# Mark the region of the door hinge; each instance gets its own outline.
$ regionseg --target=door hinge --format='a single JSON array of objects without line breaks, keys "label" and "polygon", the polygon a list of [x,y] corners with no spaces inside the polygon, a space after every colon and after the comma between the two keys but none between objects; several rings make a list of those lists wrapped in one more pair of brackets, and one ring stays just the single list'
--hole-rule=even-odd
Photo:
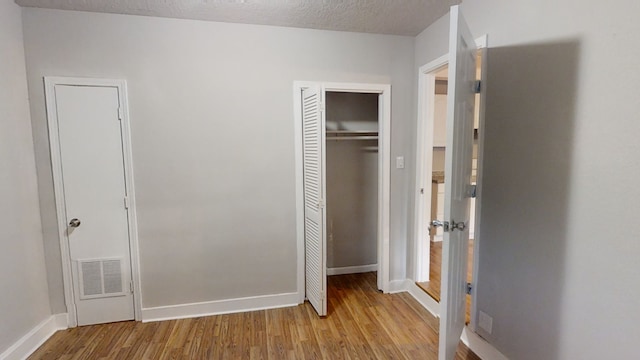
[{"label": "door hinge", "polygon": [[466,294],[471,295],[472,289],[472,284],[470,283],[466,283]]},{"label": "door hinge", "polygon": [[478,94],[481,92],[481,81],[479,80],[475,80],[473,84],[473,93]]},{"label": "door hinge", "polygon": [[134,290],[133,283],[134,282],[130,281],[130,292],[133,293],[134,293]]},{"label": "door hinge", "polygon": [[325,204],[324,199],[320,199],[318,204],[318,208],[321,209],[325,207]]},{"label": "door hinge", "polygon": [[123,108],[119,106],[118,109],[118,120],[122,120],[123,118]]},{"label": "door hinge", "polygon": [[322,114],[325,110],[325,107],[323,102],[320,102],[319,105],[319,110]]},{"label": "door hinge", "polygon": [[129,209],[130,203],[129,205],[129,200],[128,196],[125,196],[124,199],[124,205],[125,209]]},{"label": "door hinge", "polygon": [[476,198],[477,192],[477,185],[468,185],[467,188],[467,197],[472,198]]}]

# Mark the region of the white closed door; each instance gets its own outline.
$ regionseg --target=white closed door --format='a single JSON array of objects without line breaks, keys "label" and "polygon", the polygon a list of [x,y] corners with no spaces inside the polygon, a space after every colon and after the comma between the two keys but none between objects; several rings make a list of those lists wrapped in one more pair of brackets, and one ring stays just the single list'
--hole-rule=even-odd
[{"label": "white closed door", "polygon": [[322,90],[317,86],[304,89],[302,95],[303,166],[304,202],[304,229],[305,251],[305,281],[306,297],[320,316],[325,316],[327,312],[326,281],[326,233],[325,229],[326,209],[324,202],[326,178],[325,169],[325,148],[324,115],[322,109]]},{"label": "white closed door", "polygon": [[109,86],[85,86],[55,85],[54,91],[64,196],[64,209],[65,213],[73,282],[73,289],[78,325],[96,324],[134,319],[134,306],[131,282],[131,266],[128,216],[120,109],[119,88]]},{"label": "white closed door", "polygon": [[469,240],[473,144],[476,67],[476,47],[475,42],[461,14],[458,5],[451,8],[449,59],[447,121],[447,150],[445,158],[445,173],[447,177],[445,184],[444,220],[448,222],[448,227],[443,234],[441,288],[441,309],[439,339],[439,360],[453,360],[465,323],[465,314],[467,274],[467,263]]}]

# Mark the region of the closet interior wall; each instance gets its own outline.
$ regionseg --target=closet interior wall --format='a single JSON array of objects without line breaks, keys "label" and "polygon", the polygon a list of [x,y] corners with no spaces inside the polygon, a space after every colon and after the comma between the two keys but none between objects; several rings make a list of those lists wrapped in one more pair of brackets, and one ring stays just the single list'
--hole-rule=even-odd
[{"label": "closet interior wall", "polygon": [[377,265],[378,177],[378,94],[335,92],[327,92],[325,101],[326,115],[326,170],[327,240],[327,269],[333,269]]}]

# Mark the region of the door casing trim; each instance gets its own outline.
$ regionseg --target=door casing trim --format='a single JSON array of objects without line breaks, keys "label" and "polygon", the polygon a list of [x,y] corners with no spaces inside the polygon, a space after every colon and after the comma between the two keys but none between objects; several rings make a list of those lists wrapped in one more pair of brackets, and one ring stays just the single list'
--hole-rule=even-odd
[{"label": "door casing trim", "polygon": [[119,102],[121,109],[122,120],[121,127],[122,131],[125,183],[129,204],[127,215],[128,223],[129,246],[131,261],[131,273],[133,285],[134,315],[136,321],[141,321],[142,308],[140,272],[139,251],[133,169],[130,123],[128,107],[127,85],[125,80],[115,79],[44,76],[46,114],[49,133],[49,141],[57,220],[58,233],[60,244],[65,303],[68,315],[68,327],[77,327],[77,314],[74,295],[69,240],[66,231],[65,203],[60,148],[55,87],[57,85],[105,87],[113,87],[118,89]]},{"label": "door casing trim", "polygon": [[[426,206],[431,200],[431,191],[426,187],[427,174],[431,173],[432,165],[432,150],[427,154],[426,150],[433,147],[433,134],[434,118],[432,110],[434,105],[433,98],[427,98],[426,94],[433,93],[435,85],[435,71],[449,64],[449,57],[447,53],[418,68],[418,84],[417,132],[415,160],[416,177],[414,197],[414,229],[413,259],[414,263],[413,280],[420,282],[428,280],[431,260],[428,241],[425,236],[425,228],[422,220],[427,212]],[[476,206],[474,230],[473,268],[472,272],[475,284],[472,288],[471,298],[476,298],[480,242],[482,187],[484,148],[486,87],[488,35],[486,34],[475,39],[477,49],[482,55],[481,71],[482,77],[482,89],[480,94],[479,133],[477,154],[476,195]],[[471,319],[469,327],[473,332],[476,328],[476,321],[477,305],[476,301],[472,301],[471,308]],[[420,190],[424,188],[424,195]]]},{"label": "door casing trim", "polygon": [[304,230],[304,198],[302,160],[303,153],[302,146],[302,117],[300,105],[302,100],[301,89],[313,86],[321,86],[322,93],[331,92],[372,93],[379,94],[378,121],[379,126],[378,177],[379,181],[378,190],[378,267],[378,288],[385,293],[389,293],[390,273],[390,182],[391,160],[391,84],[326,82],[320,81],[294,81],[293,88],[295,159],[296,207],[297,271],[297,290],[300,304],[305,301]]}]

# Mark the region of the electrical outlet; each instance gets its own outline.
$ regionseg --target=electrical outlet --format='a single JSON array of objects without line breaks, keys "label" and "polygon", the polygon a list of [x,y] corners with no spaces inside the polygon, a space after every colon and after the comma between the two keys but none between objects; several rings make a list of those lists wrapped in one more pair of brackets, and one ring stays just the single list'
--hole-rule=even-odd
[{"label": "electrical outlet", "polygon": [[492,332],[492,324],[493,320],[491,316],[480,310],[479,315],[479,321],[478,326],[484,330],[489,334],[493,333]]}]

